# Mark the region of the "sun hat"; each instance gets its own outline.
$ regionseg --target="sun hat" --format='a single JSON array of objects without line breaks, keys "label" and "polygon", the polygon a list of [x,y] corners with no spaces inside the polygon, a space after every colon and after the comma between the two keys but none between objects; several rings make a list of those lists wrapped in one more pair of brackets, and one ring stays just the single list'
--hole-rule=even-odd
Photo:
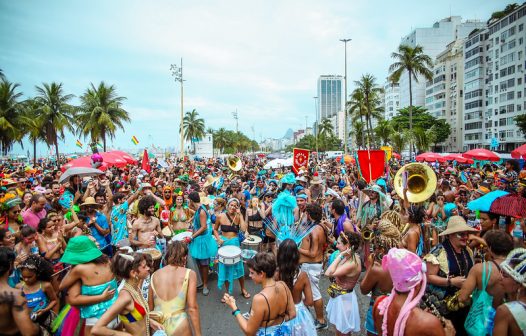
[{"label": "sun hat", "polygon": [[67,245],[64,253],[60,261],[68,264],[75,265],[87,263],[92,261],[102,255],[102,253],[97,247],[95,243],[87,236],[78,236],[70,239]]},{"label": "sun hat", "polygon": [[81,207],[88,206],[102,206],[96,202],[94,197],[88,197],[84,200],[86,201],[80,205]]},{"label": "sun hat", "polygon": [[321,184],[322,182],[321,178],[317,175],[314,175],[310,182],[311,186],[313,184]]},{"label": "sun hat", "polygon": [[205,177],[205,181],[203,185],[203,188],[205,188],[209,186],[214,184],[219,178],[220,177],[214,177],[210,174]]},{"label": "sun hat", "polygon": [[467,224],[464,218],[460,216],[454,216],[450,217],[447,223],[447,228],[443,232],[438,235],[440,236],[449,235],[454,233],[463,232],[478,232],[478,230],[467,225]]},{"label": "sun hat", "polygon": [[296,178],[296,181],[305,182],[307,182],[307,180],[304,176],[300,176]]},{"label": "sun hat", "polygon": [[329,187],[325,193],[325,196],[330,196],[340,199],[340,197],[337,192],[336,192],[332,189],[330,188]]}]

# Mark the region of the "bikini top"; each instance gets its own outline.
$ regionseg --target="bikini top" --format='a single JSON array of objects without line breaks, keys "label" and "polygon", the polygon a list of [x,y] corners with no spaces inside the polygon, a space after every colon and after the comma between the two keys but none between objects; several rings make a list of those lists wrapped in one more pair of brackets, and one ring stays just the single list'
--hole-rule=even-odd
[{"label": "bikini top", "polygon": [[261,221],[262,219],[261,215],[260,215],[259,211],[257,211],[252,215],[247,216],[248,221]]},{"label": "bikini top", "polygon": [[230,232],[238,233],[239,231],[239,226],[235,225],[235,224],[232,218],[226,213],[225,212],[226,217],[227,217],[231,224],[230,225],[226,225],[222,224],[221,227],[221,233]]},{"label": "bikini top", "polygon": [[[263,320],[264,323],[265,321],[265,327],[267,327],[269,322],[270,322],[271,311],[269,302],[267,298],[264,293],[260,292],[259,294],[261,294],[264,298],[267,304],[268,312],[268,314],[267,319]],[[286,307],[284,312],[277,315],[275,319],[273,320],[280,318],[282,319],[282,323],[286,322],[286,318],[288,315],[287,311],[288,305],[288,295],[286,295],[287,299],[286,303]],[[284,288],[285,292],[285,294],[287,294],[287,292],[284,284],[281,283]]]},{"label": "bikini top", "polygon": [[178,209],[175,209],[174,208],[172,217],[173,221],[178,222],[186,222],[188,220],[186,212],[187,211],[183,209],[183,213],[180,218],[178,215]]},{"label": "bikini top", "polygon": [[121,321],[126,324],[135,322],[143,320],[147,312],[145,308],[137,302],[138,301],[133,300],[134,305],[134,309],[130,312],[126,314],[122,315],[118,315],[120,321]]}]

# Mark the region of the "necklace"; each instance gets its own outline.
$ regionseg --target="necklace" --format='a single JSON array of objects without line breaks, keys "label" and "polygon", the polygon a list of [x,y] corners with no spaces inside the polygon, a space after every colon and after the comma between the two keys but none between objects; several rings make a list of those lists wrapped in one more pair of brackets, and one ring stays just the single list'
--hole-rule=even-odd
[{"label": "necklace", "polygon": [[457,257],[457,254],[454,249],[450,242],[448,240],[448,242],[450,245],[454,257],[460,273],[460,276],[466,276],[468,264],[468,261],[466,257],[463,249],[462,248],[460,253],[463,258],[464,264],[464,269],[462,268],[460,263]]},{"label": "necklace", "polygon": [[146,324],[146,336],[150,336],[150,328],[149,313],[150,313],[148,304],[147,303],[142,294],[133,286],[126,281],[124,283],[124,288],[129,292],[133,299],[135,301],[142,305],[146,312],[145,318]]}]

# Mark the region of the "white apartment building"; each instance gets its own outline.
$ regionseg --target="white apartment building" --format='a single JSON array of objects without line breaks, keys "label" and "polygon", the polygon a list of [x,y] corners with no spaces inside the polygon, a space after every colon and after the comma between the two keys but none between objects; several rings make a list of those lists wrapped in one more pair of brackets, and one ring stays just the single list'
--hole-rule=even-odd
[{"label": "white apartment building", "polygon": [[384,120],[391,120],[395,116],[396,116],[400,107],[400,90],[399,83],[393,83],[387,80],[383,87],[384,87],[383,108],[384,106]]},{"label": "white apartment building", "polygon": [[425,106],[429,113],[436,118],[445,120],[451,127],[451,133],[448,139],[443,143],[438,146],[438,151],[447,152],[460,152],[463,148],[462,142],[463,138],[463,97],[464,75],[464,61],[463,46],[464,40],[456,40],[447,46],[445,50],[437,56],[433,70],[433,80],[426,82],[426,95]]},{"label": "white apartment building", "polygon": [[[401,39],[401,44],[413,47],[419,45],[423,47],[423,51],[434,60],[439,53],[443,52],[448,44],[455,40],[467,37],[473,30],[483,28],[486,24],[477,20],[467,20],[463,22],[461,16],[453,16],[441,20],[437,22],[431,27],[421,28],[417,28]],[[414,106],[425,106],[425,96],[426,80],[419,75],[418,82],[412,81],[413,103]],[[409,106],[409,82],[407,72],[400,77],[400,106],[403,107]]]},{"label": "white apartment building", "polygon": [[486,122],[482,129],[484,136],[484,145],[488,147],[492,138],[498,138],[500,151],[509,152],[524,143],[523,135],[516,125],[514,118],[519,115],[526,113],[526,93],[525,84],[526,78],[525,71],[526,63],[525,59],[526,47],[526,2],[500,20],[492,22],[488,25],[486,50],[487,48],[487,66],[488,78]]}]

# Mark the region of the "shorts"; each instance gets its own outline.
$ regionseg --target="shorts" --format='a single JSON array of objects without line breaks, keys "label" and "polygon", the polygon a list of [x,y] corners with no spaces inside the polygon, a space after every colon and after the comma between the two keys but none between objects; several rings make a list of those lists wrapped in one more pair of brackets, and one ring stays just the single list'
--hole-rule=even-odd
[{"label": "shorts", "polygon": [[[86,318],[85,321],[85,325],[88,326],[93,326],[98,322],[99,318],[94,317],[92,318]],[[119,324],[119,320],[117,319],[115,319],[108,323],[107,327],[110,329],[115,329]]]},{"label": "shorts", "polygon": [[373,305],[370,305],[367,312],[366,316],[365,327],[366,331],[371,334],[378,335],[378,334],[375,328],[373,314]]},{"label": "shorts", "polygon": [[301,270],[305,272],[308,276],[311,286],[312,293],[313,297],[313,301],[316,301],[322,298],[319,286],[319,282],[321,274],[323,268],[322,263],[303,263],[301,266]]},{"label": "shorts", "polygon": [[210,258],[204,259],[199,259],[193,258],[198,265],[201,266],[208,266],[210,263]]}]

